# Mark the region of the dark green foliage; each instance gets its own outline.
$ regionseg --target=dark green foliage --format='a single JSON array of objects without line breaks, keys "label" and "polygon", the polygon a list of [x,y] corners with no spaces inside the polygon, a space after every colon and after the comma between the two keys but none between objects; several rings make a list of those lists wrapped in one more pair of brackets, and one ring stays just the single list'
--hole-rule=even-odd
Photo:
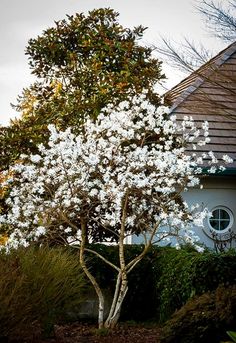
[{"label": "dark green foliage", "polygon": [[210,343],[218,343],[223,339],[227,339],[226,330],[236,326],[236,285],[232,286],[224,287],[222,286],[218,287],[216,291],[206,293],[189,301],[178,311],[173,315],[172,319],[167,322],[163,328],[160,343]]},{"label": "dark green foliage", "polygon": [[83,300],[82,293],[85,287],[85,282],[77,259],[71,254],[62,249],[42,248],[32,248],[22,249],[7,254],[1,253],[0,258],[0,317],[1,329],[0,336],[6,337],[10,339],[18,339],[22,342],[25,339],[31,339],[50,332],[55,324],[70,311]]},{"label": "dark green foliage", "polygon": [[[215,290],[219,284],[226,284],[211,295],[207,294],[200,298],[200,306],[205,306],[202,312],[206,312],[204,328],[199,315],[193,318],[193,324],[196,335],[206,332],[211,331],[214,324],[221,333],[235,328],[227,325],[232,323],[229,311],[235,311],[234,295],[236,286],[231,288],[230,284],[236,284],[236,253],[232,251],[221,254],[216,254],[212,252],[198,253],[195,250],[153,247],[144,258],[132,271],[129,276],[129,288],[120,317],[124,320],[132,320],[141,321],[153,319],[166,319],[189,300],[194,295],[202,294],[209,290]],[[37,337],[43,332],[49,332],[53,324],[59,321],[69,312],[74,314],[76,306],[81,300],[81,296],[84,284],[77,261],[77,251],[66,252],[60,249],[47,248],[39,249],[31,248],[13,252],[9,255],[0,254],[0,311],[1,335],[13,338],[17,336],[32,338],[32,333]],[[115,274],[114,270],[92,254],[87,254],[87,260],[91,271],[96,277],[102,288],[107,288],[109,294],[114,290],[115,282]],[[97,244],[94,249],[115,264],[118,260],[118,246],[106,246]],[[126,257],[128,261],[141,252],[143,246],[137,245],[126,246]],[[181,326],[176,320],[176,332],[182,335]],[[172,335],[166,325],[165,338]],[[213,321],[216,312],[220,322]],[[229,298],[230,288],[233,294],[231,303]],[[215,308],[214,301],[217,301],[217,311]],[[187,321],[186,328],[192,327]],[[214,315],[209,311],[214,308]],[[228,316],[229,322],[225,322]]]},{"label": "dark green foliage", "polygon": [[[96,279],[101,287],[102,289],[107,288],[108,290],[112,290],[115,285],[115,272],[113,268],[105,263],[98,257],[91,253],[87,253],[86,256],[87,265],[88,265],[90,270],[92,274],[96,276]],[[106,257],[106,259],[110,261],[112,263],[117,264],[118,262],[118,246],[111,246],[100,244],[94,244],[90,247],[95,251],[101,255]]]},{"label": "dark green foliage", "polygon": [[[137,320],[137,321],[149,319],[155,316],[157,305],[157,299],[155,287],[155,276],[153,273],[153,263],[155,259],[155,255],[157,254],[157,249],[151,249],[143,259],[132,271],[128,276],[129,289],[122,308],[121,316],[121,320]],[[95,275],[97,280],[102,288],[106,288],[111,294],[114,292],[116,272],[111,267],[107,265],[94,255],[88,255],[87,262],[93,275]],[[114,264],[118,263],[118,246],[109,246],[97,244],[92,248],[105,257]],[[143,248],[141,245],[126,245],[125,254],[127,262],[139,254],[140,254]]]},{"label": "dark green foliage", "polygon": [[[158,254],[157,249],[151,249],[143,259],[131,272],[128,277],[129,285],[129,289],[122,308],[121,317],[124,321],[129,319],[137,321],[143,321],[153,319],[156,315],[156,310],[158,306],[158,299],[155,286],[156,276],[153,272],[154,261],[155,261]],[[134,246],[129,249],[129,255],[137,254],[141,252],[141,247]]]},{"label": "dark green foliage", "polygon": [[[129,275],[129,289],[122,310],[121,319],[141,321],[154,318],[161,322],[167,320],[175,311],[179,309],[192,297],[196,295],[200,295],[208,291],[214,290],[221,284],[229,285],[236,284],[236,251],[231,251],[219,254],[207,251],[203,253],[198,253],[194,249],[184,248],[179,250],[169,247],[153,247],[144,258],[133,270]],[[112,268],[108,266],[97,258],[93,256],[89,255],[88,260],[91,270],[98,280],[102,287],[112,291],[115,283],[115,273]],[[102,245],[96,245],[96,250],[101,254],[105,256],[112,262],[117,263],[118,251],[117,247],[106,246]],[[126,246],[126,256],[127,260],[141,252],[142,246],[138,245]]]},{"label": "dark green foliage", "polygon": [[161,249],[154,266],[158,275],[157,280],[157,292],[159,300],[159,307],[160,321],[163,321],[169,318],[171,314],[185,304],[187,300],[195,295],[200,295],[208,291],[214,290],[221,284],[229,285],[230,284],[236,284],[236,251],[231,251],[219,254],[213,252],[207,251],[203,253],[199,253],[195,251],[189,251],[185,249],[176,250],[172,248],[164,248],[166,249]]},{"label": "dark green foliage", "polygon": [[152,49],[141,45],[139,41],[143,36],[145,28],[141,26],[132,29],[126,28],[119,24],[118,19],[119,14],[110,8],[102,8],[91,11],[87,15],[79,13],[56,22],[54,26],[46,30],[38,37],[29,41],[26,51],[33,74],[37,77],[37,81],[23,91],[15,107],[22,115],[19,120],[14,120],[8,128],[0,128],[0,170],[6,169],[23,153],[35,152],[37,144],[46,142],[49,134],[46,125],[54,123],[60,130],[72,127],[76,133],[81,129],[81,126],[88,117],[95,120],[102,109],[108,104],[117,104],[124,100],[129,100],[129,97],[147,91],[147,96],[153,104],[159,104],[160,100],[159,96],[154,89],[155,83],[164,78],[161,69],[161,63],[152,56]]}]

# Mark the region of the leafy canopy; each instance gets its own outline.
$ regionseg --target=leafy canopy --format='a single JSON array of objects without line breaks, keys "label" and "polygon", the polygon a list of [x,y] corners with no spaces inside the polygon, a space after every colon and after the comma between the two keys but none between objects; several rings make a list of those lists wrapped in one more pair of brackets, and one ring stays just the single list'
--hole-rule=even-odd
[{"label": "leafy canopy", "polygon": [[22,115],[20,119],[13,121],[10,127],[2,129],[0,144],[2,149],[1,162],[2,167],[7,166],[23,152],[27,153],[36,151],[36,145],[41,142],[45,142],[45,138],[49,135],[47,124],[55,124],[58,129],[65,129],[71,126],[77,133],[87,116],[95,120],[102,109],[109,103],[115,104],[127,99],[129,95],[141,94],[143,90],[147,90],[148,97],[152,103],[159,104],[159,97],[154,91],[154,84],[164,77],[160,68],[160,62],[152,56],[152,50],[141,45],[139,41],[143,36],[145,28],[141,26],[132,29],[125,28],[117,22],[119,14],[110,8],[101,8],[89,12],[87,16],[82,13],[69,16],[65,19],[55,22],[55,26],[47,29],[41,35],[34,39],[30,39],[26,52],[29,59],[29,64],[33,74],[37,77],[37,81],[28,88],[24,89],[15,107]]}]

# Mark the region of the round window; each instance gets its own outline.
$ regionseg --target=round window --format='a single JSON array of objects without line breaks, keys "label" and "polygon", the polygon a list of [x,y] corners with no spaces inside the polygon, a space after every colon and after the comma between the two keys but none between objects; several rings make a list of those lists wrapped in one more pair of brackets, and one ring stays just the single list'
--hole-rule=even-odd
[{"label": "round window", "polygon": [[233,216],[230,210],[224,207],[217,207],[212,210],[212,215],[209,219],[209,223],[211,228],[219,232],[219,231],[223,231],[227,230],[231,228],[233,223]]}]

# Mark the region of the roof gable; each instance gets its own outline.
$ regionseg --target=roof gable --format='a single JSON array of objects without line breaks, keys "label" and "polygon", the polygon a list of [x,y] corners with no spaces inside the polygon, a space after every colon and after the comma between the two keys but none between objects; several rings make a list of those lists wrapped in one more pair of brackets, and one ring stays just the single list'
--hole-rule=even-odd
[{"label": "roof gable", "polygon": [[214,151],[218,158],[224,154],[227,154],[234,159],[234,163],[229,166],[236,168],[236,41],[227,48],[221,52],[200,68],[182,81],[168,92],[167,91],[166,96],[172,103],[171,112],[175,114],[181,119],[185,115],[191,115],[199,127],[203,121],[207,120],[209,123],[211,142],[206,146],[199,148],[198,152]]},{"label": "roof gable", "polygon": [[236,66],[236,41],[229,46],[202,66],[197,70],[192,73],[169,91],[164,95],[170,100],[173,105],[172,110],[188,97],[192,93],[201,86],[202,87],[204,83],[210,83],[213,88],[214,83],[218,83],[218,86],[222,86],[221,84],[223,80],[219,79],[218,81],[213,82],[213,74],[217,75],[217,73],[220,78],[219,72],[221,71],[221,76],[224,70],[225,77],[227,77],[227,71],[223,69],[225,65],[228,65],[228,71],[232,72],[231,76],[234,76],[235,88],[236,88],[235,70]]}]

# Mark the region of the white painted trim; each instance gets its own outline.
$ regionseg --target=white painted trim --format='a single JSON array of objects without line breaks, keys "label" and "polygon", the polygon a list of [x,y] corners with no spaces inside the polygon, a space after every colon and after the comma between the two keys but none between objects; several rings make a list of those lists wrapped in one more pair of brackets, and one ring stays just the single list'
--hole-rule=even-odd
[{"label": "white painted trim", "polygon": [[234,217],[232,212],[228,207],[220,205],[219,205],[217,206],[216,206],[210,210],[212,212],[219,209],[224,210],[229,215],[229,219],[230,221],[228,227],[223,230],[217,230],[212,227],[210,221],[211,218],[208,218],[208,224],[209,228],[218,234],[223,234],[228,232],[232,227],[234,223]]}]

